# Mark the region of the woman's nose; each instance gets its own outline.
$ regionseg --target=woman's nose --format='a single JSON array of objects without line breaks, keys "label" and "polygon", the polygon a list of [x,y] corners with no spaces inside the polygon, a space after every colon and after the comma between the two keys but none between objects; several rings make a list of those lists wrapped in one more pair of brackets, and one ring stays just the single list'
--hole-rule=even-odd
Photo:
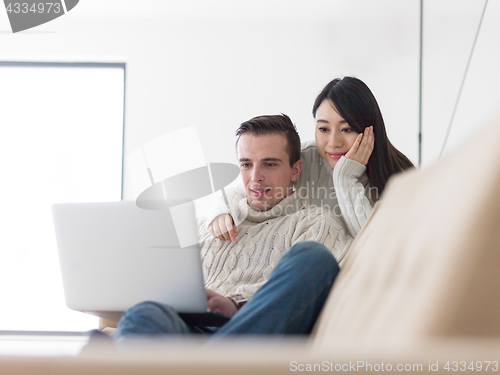
[{"label": "woman's nose", "polygon": [[338,148],[342,147],[343,143],[343,141],[341,135],[336,132],[332,132],[329,138],[328,146],[331,148]]}]

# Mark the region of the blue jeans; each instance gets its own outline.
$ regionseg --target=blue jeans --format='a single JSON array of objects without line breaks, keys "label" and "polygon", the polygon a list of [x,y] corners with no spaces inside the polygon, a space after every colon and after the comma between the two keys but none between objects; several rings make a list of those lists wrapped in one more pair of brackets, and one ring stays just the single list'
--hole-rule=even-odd
[{"label": "blue jeans", "polygon": [[[228,322],[218,329],[214,329],[212,339],[220,338],[230,335],[253,334],[309,334],[312,329],[329,293],[334,280],[339,272],[338,264],[326,247],[321,244],[311,241],[305,241],[292,246],[280,260],[267,281],[254,295]],[[161,335],[168,334],[185,334],[197,332],[197,328],[188,326],[170,306],[154,302],[143,302],[126,311],[120,321],[114,337],[118,338]]]}]

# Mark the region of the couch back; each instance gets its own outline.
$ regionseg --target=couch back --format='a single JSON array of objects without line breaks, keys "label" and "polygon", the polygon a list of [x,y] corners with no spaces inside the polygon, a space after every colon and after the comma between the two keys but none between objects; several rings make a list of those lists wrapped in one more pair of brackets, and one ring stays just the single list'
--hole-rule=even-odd
[{"label": "couch back", "polygon": [[316,326],[312,345],[322,347],[340,342],[344,345],[371,345],[385,341],[405,343],[427,339],[463,336],[500,336],[500,120],[492,126],[477,130],[474,137],[432,166],[400,174],[390,180],[374,212],[352,245]]}]

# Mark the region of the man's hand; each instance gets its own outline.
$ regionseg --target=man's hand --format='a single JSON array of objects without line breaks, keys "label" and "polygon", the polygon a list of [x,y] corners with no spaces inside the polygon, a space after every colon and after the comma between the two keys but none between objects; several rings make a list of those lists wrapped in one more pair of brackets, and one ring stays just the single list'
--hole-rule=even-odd
[{"label": "man's hand", "polygon": [[214,237],[222,241],[236,241],[236,234],[237,230],[233,220],[230,214],[221,214],[214,219],[208,228],[209,233]]},{"label": "man's hand", "polygon": [[365,128],[365,132],[359,134],[351,148],[344,157],[355,161],[366,166],[374,148],[374,141],[373,126]]},{"label": "man's hand", "polygon": [[219,294],[209,289],[206,289],[208,308],[212,309],[221,313],[231,316],[235,315],[238,310],[235,305],[230,299]]}]

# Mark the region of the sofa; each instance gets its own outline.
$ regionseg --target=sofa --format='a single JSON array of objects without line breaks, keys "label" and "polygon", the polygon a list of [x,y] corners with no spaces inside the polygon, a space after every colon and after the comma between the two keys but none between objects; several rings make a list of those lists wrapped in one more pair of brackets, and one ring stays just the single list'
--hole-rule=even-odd
[{"label": "sofa", "polygon": [[357,372],[480,373],[500,373],[500,121],[495,121],[490,126],[478,129],[473,137],[433,165],[393,176],[369,219],[353,243],[341,266],[341,270],[311,336],[307,338],[243,337],[209,347],[197,337],[170,338],[157,342],[146,341],[119,347],[97,343],[77,357],[0,357],[0,375],[92,373],[115,374],[251,374],[303,372]]}]

